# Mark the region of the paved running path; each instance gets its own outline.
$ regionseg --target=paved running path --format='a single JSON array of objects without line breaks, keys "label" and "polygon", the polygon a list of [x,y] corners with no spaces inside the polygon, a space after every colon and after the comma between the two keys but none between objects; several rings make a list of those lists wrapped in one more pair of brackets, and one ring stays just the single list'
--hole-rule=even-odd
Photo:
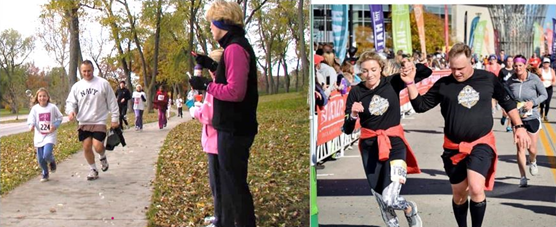
[{"label": "paved running path", "polygon": [[[81,151],[59,164],[57,172],[51,175],[49,182],[41,183],[38,176],[20,186],[1,198],[0,226],[5,227],[19,226],[24,227],[38,226],[45,227],[74,227],[78,226],[97,227],[105,227],[109,226],[124,227],[147,226],[146,212],[151,200],[152,190],[151,182],[155,176],[156,170],[155,166],[159,152],[168,132],[178,124],[190,120],[189,113],[184,111],[184,118],[172,117],[168,123],[168,127],[160,130],[157,122],[146,124],[142,132],[136,132],[133,128],[125,131],[124,136],[127,143],[126,147],[119,146],[113,151],[108,151],[108,160],[110,167],[107,172],[100,172],[99,179],[92,181],[86,181],[89,169]],[[100,171],[100,164],[96,155],[97,165]]]}]

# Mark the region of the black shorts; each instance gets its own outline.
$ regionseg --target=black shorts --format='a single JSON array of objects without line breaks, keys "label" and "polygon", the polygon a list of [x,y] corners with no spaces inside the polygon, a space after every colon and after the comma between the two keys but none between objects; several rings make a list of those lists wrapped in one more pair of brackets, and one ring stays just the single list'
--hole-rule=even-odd
[{"label": "black shorts", "polygon": [[98,132],[84,131],[80,129],[78,131],[78,137],[80,142],[81,142],[90,137],[92,137],[97,140],[103,142],[106,137],[106,132]]},{"label": "black shorts", "polygon": [[524,125],[526,130],[530,133],[534,134],[538,132],[541,128],[541,124],[540,119],[536,118],[531,120],[522,121]]},{"label": "black shorts", "polygon": [[470,155],[460,161],[457,165],[453,165],[452,162],[451,157],[455,155],[460,152],[457,150],[452,150],[446,149],[441,156],[444,163],[444,168],[446,173],[449,178],[451,184],[457,184],[463,182],[467,177],[467,170],[469,169],[477,172],[482,175],[486,178],[490,168],[492,167],[492,162],[494,158],[494,152],[491,147],[485,144],[479,144],[474,147]]}]

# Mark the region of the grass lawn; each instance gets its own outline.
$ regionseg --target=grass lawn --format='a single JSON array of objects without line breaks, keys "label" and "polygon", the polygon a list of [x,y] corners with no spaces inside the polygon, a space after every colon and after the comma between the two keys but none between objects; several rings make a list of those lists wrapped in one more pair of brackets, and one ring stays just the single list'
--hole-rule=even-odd
[{"label": "grass lawn", "polygon": [[[299,93],[261,96],[257,113],[259,125],[259,131],[250,152],[248,182],[254,199],[255,211],[258,226],[309,226],[309,124],[307,98]],[[176,127],[169,133],[159,154],[156,177],[153,183],[154,189],[151,205],[148,212],[149,226],[202,226],[204,217],[213,216],[213,209],[212,197],[208,181],[207,155],[202,151],[200,140],[201,134],[201,124],[196,121],[189,121]]]},{"label": "grass lawn", "polygon": [[[17,114],[12,114],[10,110],[3,108],[5,109],[0,109],[0,116],[3,117],[10,116],[14,116]],[[28,108],[21,108],[18,115],[21,117],[21,116],[25,116],[29,114],[30,109]]]},{"label": "grass lawn", "polygon": [[[1,184],[0,195],[7,193],[22,183],[27,181],[36,176],[41,174],[41,170],[36,160],[36,150],[33,144],[33,132],[26,132],[7,136],[0,138],[1,178]],[[59,163],[83,148],[77,137],[77,124],[74,122],[69,122],[61,125],[58,130],[57,143],[54,148],[55,159]],[[158,120],[157,113],[153,113],[145,114],[143,119],[144,123],[154,122]],[[128,114],[128,120],[131,127],[133,127],[135,119],[134,114]]]}]

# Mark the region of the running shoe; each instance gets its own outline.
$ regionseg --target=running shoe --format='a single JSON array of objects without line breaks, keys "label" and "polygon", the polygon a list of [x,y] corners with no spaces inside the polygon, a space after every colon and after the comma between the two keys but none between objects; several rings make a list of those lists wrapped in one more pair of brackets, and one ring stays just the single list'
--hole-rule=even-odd
[{"label": "running shoe", "polygon": [[422,227],[422,221],[419,215],[418,216],[418,211],[416,203],[412,201],[407,201],[408,204],[411,208],[412,209],[410,213],[409,214],[405,214],[405,216],[408,222],[409,227]]},{"label": "running shoe", "polygon": [[91,170],[88,176],[87,175],[87,180],[93,180],[98,179],[99,175],[98,171],[94,169],[91,169]]},{"label": "running shoe", "polygon": [[550,122],[549,121],[547,117],[545,117],[547,116],[543,117],[543,121],[546,123]]},{"label": "running shoe", "polygon": [[49,181],[49,175],[47,174],[43,174],[42,179],[41,177],[40,182],[44,182]]},{"label": "running shoe", "polygon": [[107,171],[109,167],[109,165],[107,161],[107,157],[105,155],[105,157],[100,159],[101,164],[101,168],[103,172]]},{"label": "running shoe", "polygon": [[512,132],[513,131],[511,127],[512,126],[507,126],[506,129],[507,132]]},{"label": "running shoe", "polygon": [[505,125],[506,121],[506,117],[504,116],[503,115],[500,121],[501,125]]},{"label": "running shoe", "polygon": [[51,173],[55,173],[57,168],[56,162],[54,161],[49,164],[50,166],[50,171]]},{"label": "running shoe", "polygon": [[536,176],[538,175],[538,167],[536,162],[531,162],[529,166],[529,170],[531,174],[531,175]]},{"label": "running shoe", "polygon": [[521,177],[520,182],[519,188],[520,187],[527,187],[527,179],[525,176]]},{"label": "running shoe", "polygon": [[205,223],[213,223],[216,219],[216,217],[212,216],[208,216],[210,217],[205,217],[204,220]]}]

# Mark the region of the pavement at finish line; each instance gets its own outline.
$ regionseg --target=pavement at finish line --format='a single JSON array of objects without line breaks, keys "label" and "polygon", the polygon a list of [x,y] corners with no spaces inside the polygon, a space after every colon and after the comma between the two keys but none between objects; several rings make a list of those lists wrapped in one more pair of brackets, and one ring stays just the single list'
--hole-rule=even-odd
[{"label": "pavement at finish line", "polygon": [[78,226],[97,227],[115,226],[120,227],[128,227],[147,226],[146,212],[150,204],[152,193],[152,187],[151,182],[155,177],[158,154],[169,131],[177,125],[191,119],[188,112],[184,110],[184,118],[171,117],[166,128],[159,130],[157,121],[144,125],[143,131],[138,132],[133,129],[125,130],[124,135],[127,143],[126,147],[117,146],[113,151],[108,151],[109,170],[105,172],[100,171],[100,163],[96,154],[97,168],[99,168],[99,179],[87,182],[86,177],[89,172],[89,168],[83,156],[83,151],[78,152],[58,165],[57,172],[50,175],[50,181],[43,183],[39,182],[40,176],[31,179],[1,198],[2,210],[0,216],[0,222],[2,227],[20,226],[25,227],[35,226],[50,227],[74,227]]},{"label": "pavement at finish line", "polygon": [[[493,131],[494,129],[499,157],[494,190],[487,193],[487,208],[483,226],[523,226],[554,227],[556,222],[556,157],[553,156],[556,143],[556,108],[552,107],[549,113],[550,123],[543,123],[543,130],[539,132],[538,153],[537,162],[539,166],[539,176],[531,176],[526,166],[529,188],[519,188],[519,172],[516,160],[516,149],[513,143],[513,134],[505,131],[505,127],[500,124],[500,110],[495,115]],[[451,203],[451,188],[443,167],[441,158],[443,138],[443,119],[440,113],[441,108],[437,107],[426,113],[412,115],[401,120],[406,132],[406,136],[417,157],[422,173],[409,175],[407,184],[402,189],[401,195],[405,198],[416,202],[424,226],[435,227],[457,226],[453,215]],[[358,146],[354,144],[351,150],[345,151],[345,156],[334,161],[326,161],[324,169],[317,170],[318,215],[320,227],[355,227],[384,226],[376,200],[371,194],[364,172]],[[397,211],[401,226],[408,226],[402,211]],[[551,105],[555,107],[556,101],[553,97]],[[468,215],[468,225],[470,226],[470,215]]]}]

